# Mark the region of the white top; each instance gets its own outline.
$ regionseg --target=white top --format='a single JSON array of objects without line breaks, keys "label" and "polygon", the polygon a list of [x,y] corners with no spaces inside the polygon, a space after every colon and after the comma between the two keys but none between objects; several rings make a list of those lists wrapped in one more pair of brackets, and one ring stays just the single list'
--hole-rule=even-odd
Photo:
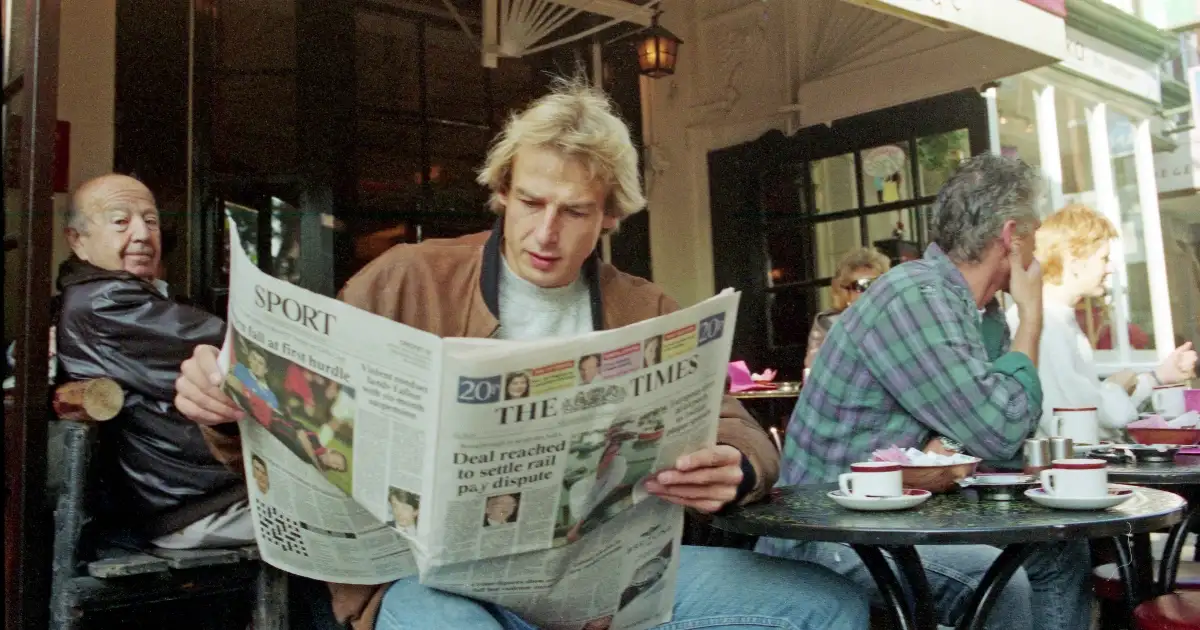
[{"label": "white top", "polygon": [[496,338],[512,340],[534,340],[553,337],[564,337],[593,332],[593,327],[589,289],[581,276],[565,287],[542,288],[520,277],[513,272],[501,255],[502,271],[499,281],[500,325]]},{"label": "white top", "polygon": [[[1039,348],[1038,372],[1043,392],[1043,411],[1036,437],[1046,437],[1054,408],[1096,407],[1099,424],[1099,436],[1102,441],[1120,439],[1120,429],[1138,418],[1138,408],[1151,394],[1155,382],[1149,374],[1139,374],[1136,390],[1130,396],[1120,385],[1100,381],[1096,367],[1093,349],[1087,337],[1078,326],[1074,309],[1059,305],[1045,305]],[[1006,316],[1013,335],[1020,324],[1015,305],[1006,310]]]}]

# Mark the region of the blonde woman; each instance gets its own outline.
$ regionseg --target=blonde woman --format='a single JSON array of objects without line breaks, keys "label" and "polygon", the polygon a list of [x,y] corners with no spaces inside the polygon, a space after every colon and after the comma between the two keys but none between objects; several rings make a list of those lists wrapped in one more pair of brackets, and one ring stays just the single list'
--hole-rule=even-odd
[{"label": "blonde woman", "polygon": [[[1156,370],[1139,374],[1125,369],[1100,382],[1091,344],[1077,323],[1075,308],[1085,297],[1103,297],[1109,272],[1109,258],[1113,240],[1119,236],[1111,222],[1098,212],[1081,205],[1068,205],[1047,218],[1037,232],[1035,257],[1041,262],[1043,271],[1043,327],[1040,339],[1038,372],[1043,392],[1043,414],[1037,433],[1040,438],[1047,435],[1053,408],[1097,407],[1101,441],[1117,439],[1123,427],[1138,417],[1138,407],[1149,397],[1153,386],[1186,380],[1194,374],[1197,357],[1189,342],[1174,350]],[[1011,330],[1016,330],[1019,320],[1015,306],[1006,313]]]},{"label": "blonde woman", "polygon": [[805,360],[805,369],[809,370],[829,330],[838,317],[864,293],[872,282],[890,268],[890,262],[888,258],[873,248],[860,248],[851,251],[840,260],[831,283],[831,290],[834,309],[816,314],[809,336],[808,348]]}]

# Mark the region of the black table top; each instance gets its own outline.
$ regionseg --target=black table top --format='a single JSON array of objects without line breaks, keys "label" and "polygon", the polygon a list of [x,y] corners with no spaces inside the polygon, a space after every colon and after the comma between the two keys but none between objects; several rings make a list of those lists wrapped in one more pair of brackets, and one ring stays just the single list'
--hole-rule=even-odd
[{"label": "black table top", "polygon": [[1183,485],[1200,484],[1200,463],[1191,463],[1197,460],[1190,457],[1185,459],[1178,459],[1174,462],[1156,463],[1109,463],[1108,468],[1108,479],[1114,483],[1147,484],[1159,486],[1168,485]]},{"label": "black table top", "polygon": [[980,500],[975,493],[960,491],[932,497],[920,506],[907,510],[891,512],[860,512],[843,508],[827,497],[827,493],[838,488],[836,484],[814,484],[774,489],[766,501],[734,510],[715,518],[714,525],[721,529],[737,533],[807,541],[821,541],[879,545],[954,544],[1005,544],[1109,537],[1124,533],[1141,533],[1169,527],[1182,519],[1185,500],[1173,493],[1147,488],[1137,488],[1135,496],[1117,507],[1099,511],[1066,511],[1043,507],[1025,498],[1007,502]]}]

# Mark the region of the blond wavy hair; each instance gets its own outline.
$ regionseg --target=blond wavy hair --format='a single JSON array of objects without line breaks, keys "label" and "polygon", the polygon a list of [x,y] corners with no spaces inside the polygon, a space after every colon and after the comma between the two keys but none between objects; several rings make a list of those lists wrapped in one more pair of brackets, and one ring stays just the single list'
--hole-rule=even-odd
[{"label": "blond wavy hair", "polygon": [[1115,227],[1105,216],[1082,204],[1070,204],[1047,217],[1037,231],[1035,255],[1042,267],[1044,281],[1053,284],[1061,284],[1063,280],[1064,259],[1067,254],[1077,259],[1086,258],[1094,254],[1102,244],[1119,236]]},{"label": "blond wavy hair", "polygon": [[511,185],[512,167],[515,156],[522,147],[538,147],[552,149],[579,161],[585,166],[593,181],[602,183],[608,190],[604,208],[605,214],[619,221],[643,209],[646,203],[641,184],[637,150],[632,143],[628,127],[614,111],[614,104],[603,91],[589,85],[583,75],[572,78],[556,78],[550,93],[537,99],[522,111],[513,115],[490,147],[486,160],[476,180],[492,192],[488,206],[499,215],[504,211],[502,197]]}]

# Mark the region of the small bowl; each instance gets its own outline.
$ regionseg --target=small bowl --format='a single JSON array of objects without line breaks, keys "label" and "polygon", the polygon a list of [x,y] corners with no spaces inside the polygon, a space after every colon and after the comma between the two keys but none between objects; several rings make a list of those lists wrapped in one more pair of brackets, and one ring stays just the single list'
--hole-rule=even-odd
[{"label": "small bowl", "polygon": [[1200,440],[1200,429],[1194,428],[1179,429],[1163,428],[1127,428],[1127,431],[1132,439],[1140,444],[1147,445],[1161,444],[1170,445],[1181,445],[1188,446],[1197,444]]},{"label": "small bowl", "polygon": [[974,461],[956,464],[929,466],[912,466],[906,465],[902,467],[903,483],[904,487],[922,489],[935,493],[943,493],[955,487],[958,481],[973,475],[981,459],[974,457]]}]

